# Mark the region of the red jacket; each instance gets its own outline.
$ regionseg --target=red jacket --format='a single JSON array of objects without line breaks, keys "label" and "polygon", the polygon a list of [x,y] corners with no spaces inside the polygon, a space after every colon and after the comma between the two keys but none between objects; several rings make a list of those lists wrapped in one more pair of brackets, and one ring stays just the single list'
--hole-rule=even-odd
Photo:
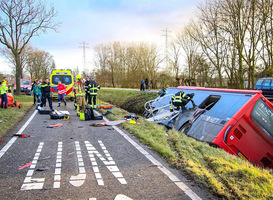
[{"label": "red jacket", "polygon": [[61,84],[57,86],[58,90],[58,94],[61,95],[65,94],[67,92],[66,89],[65,85],[63,84]]}]

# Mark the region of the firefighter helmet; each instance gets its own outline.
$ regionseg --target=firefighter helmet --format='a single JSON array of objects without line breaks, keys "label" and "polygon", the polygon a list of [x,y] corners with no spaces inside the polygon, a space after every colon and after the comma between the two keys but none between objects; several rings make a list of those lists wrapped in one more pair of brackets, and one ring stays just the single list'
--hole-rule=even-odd
[{"label": "firefighter helmet", "polygon": [[78,74],[76,77],[76,80],[78,80],[82,79],[82,76]]}]

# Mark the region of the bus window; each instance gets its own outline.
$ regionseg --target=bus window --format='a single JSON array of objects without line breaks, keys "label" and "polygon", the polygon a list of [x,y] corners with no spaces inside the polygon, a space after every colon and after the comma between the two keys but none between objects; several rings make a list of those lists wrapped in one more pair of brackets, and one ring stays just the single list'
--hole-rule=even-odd
[{"label": "bus window", "polygon": [[256,103],[252,111],[251,116],[252,120],[271,138],[273,141],[273,110],[268,106],[260,99],[256,102]]},{"label": "bus window", "polygon": [[263,79],[259,79],[256,84],[257,86],[261,86],[263,81],[265,80]]},{"label": "bus window", "polygon": [[270,81],[270,79],[266,79],[263,83],[263,86],[268,86],[266,87],[270,86],[271,79]]},{"label": "bus window", "polygon": [[211,95],[207,97],[199,106],[199,108],[209,110],[220,100],[221,96],[217,95]]}]

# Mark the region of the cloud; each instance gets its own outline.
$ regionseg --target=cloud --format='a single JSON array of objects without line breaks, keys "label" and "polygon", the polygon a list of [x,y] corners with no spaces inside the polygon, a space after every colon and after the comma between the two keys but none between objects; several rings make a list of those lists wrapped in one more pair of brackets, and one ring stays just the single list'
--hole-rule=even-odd
[{"label": "cloud", "polygon": [[73,0],[48,0],[48,3],[54,6],[58,10],[59,14],[56,20],[63,22],[57,33],[49,30],[47,34],[43,34],[31,40],[31,45],[46,51],[53,55],[56,62],[57,67],[71,67],[82,66],[83,61],[82,49],[79,48],[79,43],[84,41],[88,43],[90,48],[86,52],[86,56],[91,64],[93,56],[92,49],[96,44],[105,43],[116,41],[141,41],[145,42],[156,43],[160,45],[164,44],[165,40],[161,35],[163,29],[168,28],[173,35],[185,25],[186,25],[190,18],[194,16],[197,9],[195,5],[201,0],[122,0],[83,0],[79,1]]}]

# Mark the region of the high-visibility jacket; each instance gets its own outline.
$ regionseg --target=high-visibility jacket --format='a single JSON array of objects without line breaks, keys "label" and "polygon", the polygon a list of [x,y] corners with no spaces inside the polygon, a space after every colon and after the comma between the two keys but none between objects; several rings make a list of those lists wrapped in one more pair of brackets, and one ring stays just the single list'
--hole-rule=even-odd
[{"label": "high-visibility jacket", "polygon": [[84,83],[79,83],[81,82],[77,81],[74,86],[74,91],[75,89],[76,96],[85,96],[85,87]]},{"label": "high-visibility jacket", "polygon": [[100,90],[100,86],[94,81],[91,81],[89,85],[90,96],[91,95],[97,95],[98,90]]},{"label": "high-visibility jacket", "polygon": [[4,81],[1,83],[1,95],[6,94],[8,91],[8,82],[6,80],[2,80]]},{"label": "high-visibility jacket", "polygon": [[67,92],[66,88],[64,84],[60,84],[57,86],[58,90],[58,94],[61,95],[65,94]]},{"label": "high-visibility jacket", "polygon": [[182,99],[185,98],[186,94],[185,95],[183,91],[181,91],[177,92],[173,97],[172,95],[172,102],[182,103]]}]

